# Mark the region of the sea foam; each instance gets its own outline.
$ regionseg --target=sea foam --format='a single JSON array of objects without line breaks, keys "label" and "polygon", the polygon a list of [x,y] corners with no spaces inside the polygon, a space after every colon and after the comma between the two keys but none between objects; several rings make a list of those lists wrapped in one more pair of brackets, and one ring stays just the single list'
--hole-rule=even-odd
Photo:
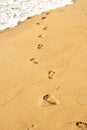
[{"label": "sea foam", "polygon": [[0,30],[3,30],[8,28],[15,27],[17,25],[18,25],[19,22],[23,22],[25,20],[30,17],[32,17],[36,15],[41,14],[43,12],[44,12],[54,9],[63,7],[67,5],[73,4],[73,1],[71,0],[0,0]]}]

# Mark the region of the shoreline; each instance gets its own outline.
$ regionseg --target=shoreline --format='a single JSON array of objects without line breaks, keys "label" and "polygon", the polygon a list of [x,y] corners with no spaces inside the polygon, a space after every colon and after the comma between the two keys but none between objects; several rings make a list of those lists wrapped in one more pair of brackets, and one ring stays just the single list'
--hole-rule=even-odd
[{"label": "shoreline", "polygon": [[[9,5],[8,8],[6,7],[7,8],[3,7],[3,8],[1,8],[0,12],[1,10],[1,14],[2,12],[4,16],[5,15],[8,17],[4,17],[2,16],[1,19],[1,24],[5,24],[3,25],[5,26],[1,25],[3,26],[0,26],[0,30],[4,30],[18,26],[19,23],[23,22],[29,18],[31,18],[38,15],[42,14],[43,12],[50,11],[55,9],[60,8],[71,5],[72,4],[74,4],[73,1],[70,1],[68,4],[66,1],[66,4],[61,1],[61,5],[60,2],[55,1],[54,3],[53,2],[51,3],[50,4],[49,0],[48,1],[49,5],[48,7],[43,8],[41,4],[41,2],[34,5],[34,3],[32,2],[28,3],[28,2],[21,3],[20,2],[21,6],[19,5],[15,5],[15,1],[13,5]],[[45,2],[42,1],[42,4],[45,4],[44,6],[47,6],[45,3]],[[52,8],[52,3],[54,4],[54,5]],[[7,12],[4,12],[4,11],[5,10],[7,10]],[[24,7],[25,4],[26,10]],[[26,7],[26,3],[28,4]],[[31,6],[32,8],[30,8],[30,4]],[[20,6],[20,8],[18,7],[16,6]],[[59,5],[56,6],[56,4],[57,4]],[[29,8],[27,7],[28,5],[29,7]],[[4,9],[3,11],[3,9],[4,8],[6,9]],[[33,5],[34,7],[32,7]],[[39,7],[40,5],[41,7]],[[36,9],[36,13],[35,11]],[[10,13],[10,17],[9,15]],[[10,7],[11,6],[13,7]]]}]

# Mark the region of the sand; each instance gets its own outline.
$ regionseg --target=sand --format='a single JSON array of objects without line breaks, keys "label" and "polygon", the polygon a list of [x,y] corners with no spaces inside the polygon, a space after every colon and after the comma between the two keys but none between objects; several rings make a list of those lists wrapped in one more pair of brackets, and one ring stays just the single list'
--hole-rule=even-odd
[{"label": "sand", "polygon": [[87,130],[87,59],[87,1],[85,0],[77,0],[74,5],[67,6],[63,8],[54,10],[47,13],[42,14],[27,20],[25,22],[21,23],[16,27],[8,30],[0,31],[0,130]]}]

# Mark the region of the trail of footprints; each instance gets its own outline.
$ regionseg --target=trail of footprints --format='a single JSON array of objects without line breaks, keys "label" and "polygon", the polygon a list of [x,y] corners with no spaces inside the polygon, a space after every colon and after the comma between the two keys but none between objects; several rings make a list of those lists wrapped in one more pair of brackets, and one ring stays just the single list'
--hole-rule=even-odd
[{"label": "trail of footprints", "polygon": [[[55,99],[57,98],[55,98],[49,94],[45,94],[41,99],[39,105],[42,107],[51,106],[55,106],[59,104],[59,101]],[[77,121],[76,124],[77,127],[82,130],[87,130],[87,123],[83,121],[84,122],[80,121]],[[48,71],[48,79],[54,79],[55,77],[55,71],[50,71],[52,70]],[[31,62],[35,64],[38,64],[39,62],[40,61],[36,58],[31,58],[30,61]],[[37,47],[38,50],[43,49],[44,45],[42,44],[38,44]],[[35,127],[35,124],[32,124],[31,127],[26,129],[26,130],[30,130]],[[45,30],[46,30],[50,27],[46,26],[42,29]],[[43,20],[47,19],[46,18],[46,16],[44,16],[40,19]],[[41,35],[36,36],[39,38],[43,38],[43,36]],[[45,15],[51,14],[50,13],[50,12],[46,12]],[[59,90],[60,87],[57,87],[56,90]],[[35,24],[40,25],[40,23],[38,22]],[[60,10],[61,12],[64,10]]]},{"label": "trail of footprints", "polygon": [[[54,97],[49,94],[47,94],[42,97],[44,98],[41,98],[40,105],[41,106],[50,106],[53,105],[51,106],[56,105],[60,103],[54,98]],[[51,70],[49,72],[48,70],[47,77],[49,79],[54,79],[55,77],[55,72]],[[30,63],[31,62],[35,64],[38,64],[39,62],[39,60],[38,59],[33,57],[33,58],[30,59]],[[44,45],[41,43],[37,45],[37,49],[40,50],[44,48]],[[42,30],[46,30],[50,27],[46,26],[42,28],[44,29]],[[41,34],[36,37],[40,38],[43,38],[43,36]],[[46,16],[44,16],[40,19],[43,20],[47,19],[46,18]],[[50,12],[46,12],[45,15],[48,15],[49,13]],[[38,23],[37,21],[36,25],[40,25],[39,21]]]},{"label": "trail of footprints", "polygon": [[[55,72],[53,71],[49,71],[48,74],[48,79],[54,79],[55,75]],[[32,58],[29,60],[35,64],[38,64],[39,62],[40,61],[36,58]],[[42,44],[38,44],[37,47],[38,50],[43,49],[44,45]],[[50,27],[46,26],[42,29],[45,30],[46,30]],[[46,19],[46,16],[44,16],[40,19],[42,20]],[[38,35],[37,37],[42,38],[43,36],[42,35]],[[51,14],[50,13],[50,12],[46,12],[45,15]],[[38,22],[35,24],[40,25],[40,23]]]},{"label": "trail of footprints", "polygon": [[[45,94],[41,99],[39,103],[40,106],[42,107],[46,106],[44,107],[49,106],[55,106],[59,104],[59,101],[55,99],[57,98],[55,98],[49,94]],[[76,126],[82,130],[87,130],[87,123],[85,122],[84,122],[78,121],[80,122],[76,122]],[[50,70],[49,72],[48,70],[48,79],[54,79],[55,77],[55,73],[56,75],[55,71]],[[32,58],[29,60],[35,64],[38,64],[39,62],[40,61],[36,58]],[[42,44],[38,44],[37,47],[38,50],[43,49],[44,45]],[[46,30],[50,27],[46,26],[42,29],[45,30]],[[46,18],[46,16],[44,16],[40,19],[43,20],[47,19]],[[43,38],[43,36],[41,35],[36,36],[39,38]],[[35,125],[34,123],[31,127],[31,128],[35,127]],[[51,12],[46,12],[45,15],[47,15]],[[57,87],[56,90],[59,90],[60,87]],[[38,22],[35,24],[40,25],[40,23]],[[27,130],[30,130],[30,128],[27,128]],[[61,9],[60,11],[62,11]]]}]

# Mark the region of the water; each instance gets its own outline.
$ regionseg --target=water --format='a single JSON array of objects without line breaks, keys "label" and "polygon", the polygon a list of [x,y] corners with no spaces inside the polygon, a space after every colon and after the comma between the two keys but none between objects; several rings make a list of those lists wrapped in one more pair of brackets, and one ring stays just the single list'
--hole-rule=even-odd
[{"label": "water", "polygon": [[28,18],[42,13],[43,12],[58,8],[63,7],[67,5],[73,4],[73,1],[71,0],[0,0],[0,30],[2,30],[16,26],[19,22],[22,22]]}]

